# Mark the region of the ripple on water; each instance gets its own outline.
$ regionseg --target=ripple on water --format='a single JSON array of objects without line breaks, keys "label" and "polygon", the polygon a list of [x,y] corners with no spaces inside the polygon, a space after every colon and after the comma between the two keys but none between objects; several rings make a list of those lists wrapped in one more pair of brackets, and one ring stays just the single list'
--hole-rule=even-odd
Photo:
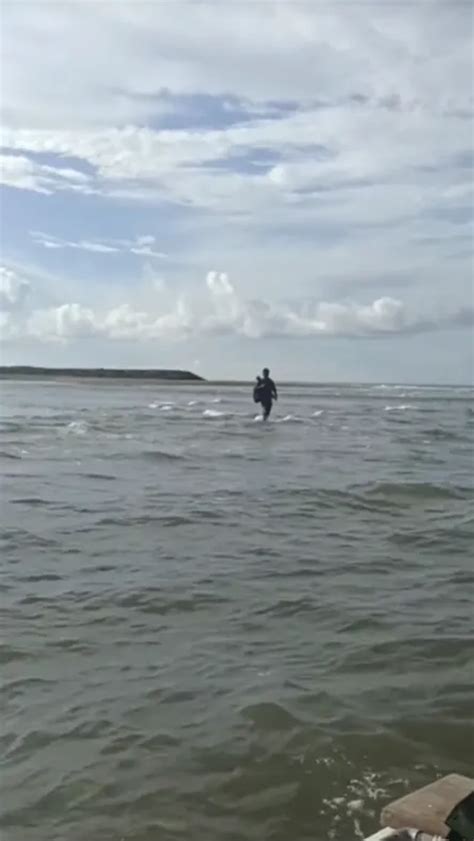
[{"label": "ripple on water", "polygon": [[2,831],[6,841],[157,841],[232,841],[363,838],[374,830],[382,804],[451,770],[472,774],[472,486],[473,408],[455,392],[340,386],[284,388],[270,424],[255,424],[247,389],[210,387],[159,388],[147,399],[140,388],[100,384],[63,388],[7,385],[13,416],[0,430],[0,450],[6,454],[2,502],[7,506],[2,542],[5,633],[0,653],[4,707]]},{"label": "ripple on water", "polygon": [[301,722],[287,711],[282,705],[272,702],[262,702],[257,704],[248,705],[241,710],[241,715],[252,723],[257,729],[266,731],[271,730],[283,731],[295,729],[301,726]]}]

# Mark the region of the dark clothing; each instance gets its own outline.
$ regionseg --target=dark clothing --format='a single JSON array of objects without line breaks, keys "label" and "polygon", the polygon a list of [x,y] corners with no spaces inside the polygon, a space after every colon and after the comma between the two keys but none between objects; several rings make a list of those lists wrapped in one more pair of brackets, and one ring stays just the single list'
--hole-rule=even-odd
[{"label": "dark clothing", "polygon": [[264,405],[272,404],[272,400],[277,397],[277,393],[275,385],[271,378],[267,378],[262,380],[260,384],[257,387],[259,401]]},{"label": "dark clothing", "polygon": [[273,399],[277,399],[277,392],[275,384],[271,378],[268,377],[261,380],[256,386],[254,390],[254,400],[261,403],[263,411],[263,417],[265,421],[268,418],[272,409]]},{"label": "dark clothing", "polygon": [[268,402],[264,402],[262,399],[263,419],[265,420],[269,418],[272,408],[272,401],[271,398]]}]

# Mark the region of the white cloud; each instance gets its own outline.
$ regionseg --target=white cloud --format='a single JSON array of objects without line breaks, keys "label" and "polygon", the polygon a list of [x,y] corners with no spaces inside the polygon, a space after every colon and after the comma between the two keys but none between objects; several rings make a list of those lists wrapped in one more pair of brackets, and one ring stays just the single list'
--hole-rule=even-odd
[{"label": "white cloud", "polygon": [[9,320],[6,339],[22,334],[42,341],[63,342],[94,337],[113,340],[151,341],[157,339],[181,340],[195,337],[225,335],[254,339],[268,337],[299,338],[334,336],[375,337],[421,332],[455,326],[462,327],[470,326],[473,321],[473,308],[468,308],[432,319],[409,313],[401,301],[388,297],[377,299],[370,303],[297,301],[293,304],[273,304],[261,299],[247,300],[240,297],[226,274],[212,271],[207,274],[205,293],[193,298],[180,296],[168,312],[139,311],[128,302],[101,312],[77,303],[65,303],[59,306],[34,310],[16,324]]},{"label": "white cloud", "polygon": [[[118,199],[167,200],[221,212],[274,213],[314,213],[316,222],[327,214],[341,223],[357,218],[357,205],[362,205],[369,224],[374,203],[378,219],[390,220],[448,200],[447,191],[467,180],[456,165],[455,158],[471,148],[472,66],[470,30],[472,19],[468,5],[434,1],[430,4],[388,5],[305,3],[237,4],[219,14],[214,4],[142,3],[101,4],[97,30],[96,9],[88,4],[53,5],[24,15],[9,7],[4,28],[32,48],[26,60],[22,51],[6,50],[4,145],[23,154],[14,166],[27,171],[10,175],[18,185],[43,190],[66,188],[60,177],[51,185],[52,172],[29,173],[26,151],[78,157],[95,168],[94,185],[102,194]],[[250,120],[228,127],[213,129],[211,113],[208,128],[156,130],[146,124],[158,122],[163,106],[161,92],[169,109],[172,96],[201,94],[241,98]],[[263,149],[279,157],[271,170],[235,171],[231,158]],[[59,40],[68,57],[66,77],[53,85],[46,83],[58,66],[58,56],[44,47]],[[290,99],[296,110],[281,109],[280,119],[260,117],[269,111],[257,102]],[[71,176],[67,182],[71,190],[79,187]],[[187,27],[182,27],[180,9],[186,15]],[[85,54],[82,44],[96,46]],[[97,104],[102,103],[101,118],[97,119]],[[39,108],[38,95],[47,92]],[[71,117],[71,101],[78,121]],[[229,165],[215,169],[215,161]]]},{"label": "white cloud", "polygon": [[[94,190],[118,201],[171,202],[213,212],[217,219],[237,213],[251,215],[260,227],[280,219],[281,224],[304,224],[369,225],[411,220],[432,211],[469,203],[469,196],[458,194],[466,183],[466,167],[458,163],[472,143],[470,122],[457,114],[447,116],[434,110],[410,108],[397,110],[381,108],[377,101],[349,102],[290,114],[278,119],[256,120],[246,125],[222,129],[158,131],[146,127],[92,131],[4,131],[5,142],[11,149],[77,157],[95,169]],[[231,160],[262,149],[280,160],[267,170],[234,171]],[[46,181],[35,179],[36,189],[53,190],[49,174]],[[78,189],[74,181],[59,180],[55,189]],[[151,248],[147,243],[135,244],[136,249]],[[216,160],[227,166],[215,169]],[[26,188],[25,174],[20,182]],[[145,256],[149,251],[134,252]]]},{"label": "white cloud", "polygon": [[135,241],[137,246],[141,247],[152,246],[155,242],[155,237],[152,235],[144,235],[136,237]]},{"label": "white cloud", "polygon": [[101,331],[93,311],[76,303],[66,303],[58,307],[33,312],[26,321],[26,335],[35,338],[48,341],[58,341],[76,338],[86,338],[96,335],[100,335]]},{"label": "white cloud", "polygon": [[98,242],[80,241],[76,243],[67,243],[62,247],[67,247],[76,248],[80,250],[91,251],[91,252],[108,254],[106,253],[116,253],[120,250],[115,247],[111,246]]},{"label": "white cloud", "polygon": [[[216,3],[110,2],[31,4],[26,15],[21,3],[8,3],[3,13],[2,146],[10,153],[1,158],[4,183],[22,190],[29,220],[34,208],[60,205],[53,199],[27,196],[30,190],[48,197],[59,192],[71,238],[61,239],[51,232],[34,237],[46,264],[53,252],[63,250],[68,272],[46,301],[38,300],[29,329],[65,340],[76,334],[106,339],[217,335],[253,336],[396,335],[466,321],[453,304],[454,316],[436,316],[452,302],[469,303],[472,191],[470,172],[472,141],[472,12],[468,4],[442,0],[414,4],[302,2],[237,3],[221,9]],[[93,258],[108,254],[115,267],[125,254],[151,261],[164,256],[155,237],[148,234],[108,239],[95,237],[94,222],[97,214],[110,213],[110,226],[129,217],[131,232],[152,222],[179,259],[166,264],[168,285],[158,309],[146,299],[152,285],[162,290],[162,278],[149,278],[147,289],[123,306],[113,306],[126,283],[123,269],[103,283],[103,265]],[[208,277],[205,295],[190,293],[196,271],[221,263],[243,280],[239,295],[224,274]],[[88,292],[83,295],[78,278],[81,253],[88,253]],[[163,303],[174,283],[183,295],[174,306]],[[291,292],[294,302],[275,304]],[[54,212],[47,223],[54,233]]]},{"label": "white cloud", "polygon": [[168,256],[162,252],[158,252],[154,250],[149,246],[132,246],[130,248],[130,252],[138,256],[145,256],[159,258],[163,258]]},{"label": "white cloud", "polygon": [[14,318],[12,313],[10,312],[0,310],[0,342],[4,343],[15,342],[22,336],[17,322]]},{"label": "white cloud", "polygon": [[145,256],[159,258],[165,258],[167,255],[151,248],[151,244],[155,243],[155,237],[149,235],[143,236],[139,236],[134,239],[128,240],[118,240],[112,239],[105,241],[96,240],[92,241],[87,240],[71,241],[66,240],[38,231],[31,231],[31,235],[36,245],[40,245],[48,249],[75,249],[103,254],[116,254],[128,252],[140,256]]},{"label": "white cloud", "polygon": [[463,107],[469,94],[471,11],[468,4],[436,1],[406,5],[378,4],[283,3],[279,2],[233,4],[220,10],[215,3],[184,3],[172,2],[75,3],[29,4],[27,16],[21,3],[6,5],[2,17],[4,36],[4,122],[20,125],[52,126],[142,123],[171,109],[166,97],[159,97],[160,90],[187,95],[202,91],[215,95],[235,95],[253,102],[288,99],[306,102],[358,93],[378,96],[393,104],[426,104],[442,108]]},{"label": "white cloud", "polygon": [[62,249],[64,246],[58,242],[46,239],[41,241],[41,243],[45,248],[50,249]]},{"label": "white cloud", "polygon": [[25,279],[18,276],[14,271],[3,266],[0,266],[0,310],[7,311],[11,311],[21,308],[29,294],[30,286],[29,282]]},{"label": "white cloud", "polygon": [[66,190],[89,194],[95,192],[90,185],[91,179],[83,173],[69,168],[55,167],[38,163],[23,155],[0,155],[0,182],[8,186],[41,193],[48,195],[56,191]]}]

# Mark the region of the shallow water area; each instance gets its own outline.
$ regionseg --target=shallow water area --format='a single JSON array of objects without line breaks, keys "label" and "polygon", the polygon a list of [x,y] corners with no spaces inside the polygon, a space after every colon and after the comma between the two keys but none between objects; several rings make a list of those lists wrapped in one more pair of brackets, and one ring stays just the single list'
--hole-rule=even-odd
[{"label": "shallow water area", "polygon": [[250,389],[235,386],[3,382],[1,388],[0,451],[2,478],[3,733],[1,838],[5,841],[186,841],[307,841],[346,840],[374,832],[382,804],[444,772],[472,773],[472,594],[474,398],[471,389],[398,386],[284,386],[269,423],[258,423]]}]

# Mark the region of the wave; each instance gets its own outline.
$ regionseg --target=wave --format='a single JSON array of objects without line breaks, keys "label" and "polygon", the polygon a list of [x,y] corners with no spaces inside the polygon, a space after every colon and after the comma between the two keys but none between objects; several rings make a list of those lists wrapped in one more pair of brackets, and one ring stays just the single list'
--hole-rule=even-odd
[{"label": "wave", "polygon": [[364,485],[352,486],[367,499],[375,499],[395,501],[405,501],[442,500],[465,499],[474,493],[474,489],[468,487],[424,482],[377,482]]},{"label": "wave", "polygon": [[[271,424],[294,423],[305,423],[304,418],[299,417],[291,414],[289,414],[280,418],[276,417],[270,418],[266,421],[266,424]],[[253,421],[258,423],[263,422],[263,417],[260,413],[253,418]]]},{"label": "wave", "polygon": [[420,435],[426,435],[431,439],[443,441],[456,441],[466,443],[471,443],[471,437],[462,434],[453,430],[446,429],[441,427],[424,429],[420,430]]},{"label": "wave", "polygon": [[203,417],[208,418],[221,418],[226,416],[226,413],[218,410],[210,409],[206,409],[202,414]]},{"label": "wave", "polygon": [[401,404],[397,405],[386,405],[384,411],[388,412],[397,411],[417,410],[419,408],[412,404]]},{"label": "wave", "polygon": [[77,421],[73,421],[68,424],[66,428],[66,432],[80,436],[87,434],[89,430],[89,426],[86,421],[80,420]]},{"label": "wave", "polygon": [[280,704],[270,701],[263,701],[258,703],[245,706],[241,711],[241,715],[252,723],[257,730],[266,731],[284,731],[296,729],[302,725],[302,721],[293,716],[287,709]]},{"label": "wave", "polygon": [[148,408],[153,409],[159,409],[162,411],[168,411],[172,409],[176,406],[176,403],[172,401],[153,401],[148,404]]},{"label": "wave", "polygon": [[109,474],[100,473],[94,472],[85,472],[80,474],[82,477],[94,480],[109,481],[115,481],[117,478],[117,476]]},{"label": "wave", "polygon": [[[380,384],[380,385],[371,386],[371,390],[392,391],[418,391],[427,390],[419,386],[404,385],[402,384],[394,385]],[[440,388],[436,387],[429,387],[429,390],[440,390]]]},{"label": "wave", "polygon": [[54,573],[50,573],[44,572],[45,573],[31,574],[25,576],[20,580],[37,583],[36,582],[46,581],[50,582],[62,580],[62,576],[58,574]]},{"label": "wave", "polygon": [[4,665],[20,661],[27,659],[31,659],[33,655],[30,653],[6,643],[2,643],[0,646],[0,664]]},{"label": "wave", "polygon": [[2,420],[0,423],[0,433],[9,432],[22,432],[29,427],[26,421],[21,423],[14,421],[8,421]]},{"label": "wave", "polygon": [[139,611],[146,614],[165,615],[170,614],[191,613],[208,609],[214,609],[216,605],[227,604],[229,600],[225,597],[211,592],[202,592],[187,596],[170,598],[159,588],[132,590],[119,597],[116,602],[119,606]]},{"label": "wave", "polygon": [[[325,510],[342,512],[344,510],[384,515],[395,514],[418,505],[422,506],[431,504],[435,501],[446,501],[461,500],[465,502],[474,497],[474,488],[455,485],[440,485],[428,483],[390,482],[375,482],[351,486],[344,490],[324,488],[319,490],[306,488],[292,490],[293,508],[286,511],[286,517],[290,520],[294,518],[313,520],[316,512]],[[273,493],[277,506],[280,496],[286,504],[287,490],[277,491]]]},{"label": "wave", "polygon": [[145,514],[143,515],[128,515],[119,517],[115,516],[105,517],[99,520],[96,525],[101,527],[110,526],[120,526],[124,527],[137,526],[144,526],[151,525],[157,527],[180,527],[194,524],[197,520],[184,515],[170,515],[156,516]]},{"label": "wave", "polygon": [[157,461],[175,461],[186,460],[187,457],[185,455],[163,450],[156,449],[152,450],[141,451],[140,455],[145,458]]},{"label": "wave", "polygon": [[380,384],[371,386],[371,390],[415,391],[424,392],[437,392],[444,391],[466,393],[472,392],[472,386],[466,385],[424,385],[402,384]]},{"label": "wave", "polygon": [[42,507],[51,505],[50,500],[45,499],[41,497],[18,497],[16,498],[10,499],[10,504],[15,505],[26,505],[30,507]]},{"label": "wave", "polygon": [[256,610],[256,615],[273,615],[281,617],[290,617],[304,613],[313,613],[316,609],[316,604],[310,597],[302,596],[304,597],[289,599],[281,599],[268,606],[263,607]]},{"label": "wave", "polygon": [[438,553],[444,551],[451,555],[470,550],[474,540],[473,520],[464,524],[458,523],[450,527],[433,528],[425,531],[415,530],[398,530],[391,533],[389,537],[389,541],[402,548],[409,547],[424,548],[432,550]]},{"label": "wave", "polygon": [[22,455],[18,453],[13,453],[6,451],[0,451],[0,458],[15,460],[22,460]]}]

